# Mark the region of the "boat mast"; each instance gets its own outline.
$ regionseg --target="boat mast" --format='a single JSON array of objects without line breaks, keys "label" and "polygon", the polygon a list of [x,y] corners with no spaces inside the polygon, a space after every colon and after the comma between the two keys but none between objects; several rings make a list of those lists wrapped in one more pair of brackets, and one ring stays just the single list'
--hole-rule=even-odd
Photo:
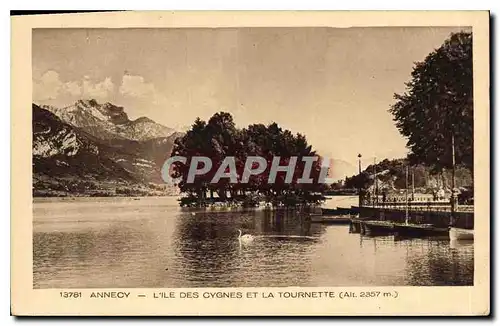
[{"label": "boat mast", "polygon": [[361,159],[362,155],[360,154],[358,154],[358,172],[359,170],[358,177],[358,205],[360,208],[362,204],[361,193],[361,184],[359,180],[360,180],[361,176]]},{"label": "boat mast", "polygon": [[455,141],[453,131],[451,136],[452,156],[452,167],[451,194],[451,201],[450,199],[451,204],[450,225],[451,226],[453,226],[455,221],[454,220],[455,212],[456,208],[455,187]]},{"label": "boat mast", "polygon": [[405,212],[405,224],[408,224],[408,164],[406,167],[406,188],[405,195],[406,199]]},{"label": "boat mast", "polygon": [[377,177],[376,162],[376,158],[374,158],[374,192],[374,204],[378,205],[378,184]]},{"label": "boat mast", "polygon": [[412,197],[411,195],[412,201],[416,200],[414,198],[415,191],[414,184],[414,168],[412,168],[412,175],[411,173],[412,181]]}]

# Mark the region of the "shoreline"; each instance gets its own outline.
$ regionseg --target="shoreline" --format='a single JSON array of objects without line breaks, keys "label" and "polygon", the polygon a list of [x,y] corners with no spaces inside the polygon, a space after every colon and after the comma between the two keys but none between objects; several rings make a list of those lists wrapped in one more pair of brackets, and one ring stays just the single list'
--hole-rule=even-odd
[{"label": "shoreline", "polygon": [[56,196],[32,197],[32,203],[43,202],[59,202],[86,201],[90,202],[95,201],[104,201],[121,200],[125,201],[128,200],[132,201],[134,200],[153,199],[170,198],[174,198],[179,199],[180,197],[176,195],[168,195],[164,196],[100,196],[102,197],[94,196],[59,196],[61,197]]},{"label": "shoreline", "polygon": [[[169,200],[175,200],[176,205],[180,208],[189,209],[209,209],[254,208],[252,209],[266,208],[264,205],[255,207],[244,207],[240,205],[212,205],[205,207],[181,207],[178,200],[182,198],[182,196],[176,195],[167,195],[163,196],[104,196],[100,197],[94,196],[40,196],[32,197],[32,203],[42,203],[73,202],[101,202],[124,201],[131,201],[158,200],[162,199]],[[341,195],[343,196],[328,196],[324,203],[314,206],[316,207],[329,208],[334,207],[328,204],[334,203],[334,206],[342,204],[341,202],[337,202],[336,199],[341,199],[341,201],[355,199],[357,200],[357,196]],[[286,207],[277,206],[273,208],[284,208]],[[288,206],[292,208],[296,206]]]}]

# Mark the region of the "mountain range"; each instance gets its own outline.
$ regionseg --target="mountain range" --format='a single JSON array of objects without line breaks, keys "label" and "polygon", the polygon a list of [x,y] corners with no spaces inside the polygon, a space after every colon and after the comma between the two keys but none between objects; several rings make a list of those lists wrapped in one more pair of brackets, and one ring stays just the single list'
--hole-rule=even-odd
[{"label": "mountain range", "polygon": [[[166,159],[170,156],[176,138],[180,137],[184,134],[145,117],[131,120],[123,107],[108,103],[98,103],[95,99],[79,100],[73,104],[65,107],[32,104],[33,160],[33,196],[76,196],[161,195],[177,193],[177,189],[164,183],[161,177],[161,169]],[[338,159],[332,159],[331,177],[337,180],[356,173],[358,168],[351,163]]]},{"label": "mountain range", "polygon": [[123,107],[116,106],[110,103],[101,104],[94,99],[89,100],[80,100],[70,106],[62,108],[32,104],[33,148],[33,196],[71,196],[162,195],[175,192],[173,188],[164,184],[161,178],[161,168],[164,162],[170,155],[175,139],[182,135],[171,128],[161,125],[146,117],[130,120]]},{"label": "mountain range", "polygon": [[75,104],[62,108],[58,108],[51,106],[42,106],[42,108],[51,112],[63,121],[92,135],[100,139],[124,139],[140,141],[148,140],[161,137],[167,137],[173,134],[175,130],[157,123],[146,117],[141,117],[135,120],[130,120],[125,112],[123,107],[116,106],[108,102],[100,105],[95,99],[90,100],[79,100]]}]

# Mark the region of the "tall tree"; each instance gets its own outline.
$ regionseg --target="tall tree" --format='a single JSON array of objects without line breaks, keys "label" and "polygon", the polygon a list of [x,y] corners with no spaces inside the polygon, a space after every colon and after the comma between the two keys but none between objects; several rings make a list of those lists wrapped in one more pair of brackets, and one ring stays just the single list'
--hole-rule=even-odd
[{"label": "tall tree", "polygon": [[[254,195],[261,194],[277,202],[282,202],[291,198],[296,203],[298,198],[304,202],[316,202],[321,196],[317,196],[317,192],[322,192],[326,187],[320,182],[321,166],[321,159],[307,142],[306,137],[300,134],[294,135],[291,131],[280,128],[278,124],[272,123],[268,125],[254,124],[240,130],[236,128],[232,116],[228,113],[221,112],[213,115],[207,123],[199,119],[194,122],[191,129],[183,137],[176,140],[172,155],[187,157],[187,163],[173,163],[172,177],[182,179],[178,185],[181,191],[188,194],[197,201],[203,200],[207,190],[212,194],[216,191],[219,198],[228,199],[228,191],[232,200],[239,194],[245,195],[249,192]],[[238,181],[241,181],[246,161],[249,156],[258,156],[264,158],[267,164],[265,171],[257,175],[252,175],[248,183],[232,183],[226,178],[222,178],[216,183],[210,182],[226,157],[234,157]],[[293,155],[298,157],[291,184],[286,182],[284,172],[278,172],[274,183],[269,183],[268,180],[274,157],[280,157],[280,165],[287,165]],[[205,156],[210,158],[213,166],[209,172],[195,177],[194,184],[186,182],[192,156]],[[312,165],[310,176],[314,181],[309,184],[300,184],[296,181],[301,178],[306,164],[301,159],[305,156],[314,156],[318,158]]]},{"label": "tall tree", "polygon": [[394,94],[396,102],[390,109],[397,127],[402,134],[408,138],[407,146],[411,151],[409,158],[412,164],[424,163],[433,166],[437,172],[452,165],[452,135],[454,138],[456,163],[461,164],[472,170],[473,163],[473,87],[472,64],[472,33],[461,32],[452,34],[442,45],[427,56],[424,61],[416,63],[411,74],[411,79],[406,85],[406,91],[402,94]]},{"label": "tall tree", "polygon": [[180,156],[188,158],[186,164],[175,163],[172,165],[171,176],[175,178],[181,177],[181,180],[178,185],[180,191],[194,196],[195,195],[199,198],[203,198],[203,190],[207,187],[208,181],[206,176],[196,176],[196,177],[193,183],[186,183],[192,156],[206,156],[211,151],[210,144],[206,140],[207,135],[206,122],[198,118],[197,118],[189,131],[182,137],[175,140],[171,156]]}]

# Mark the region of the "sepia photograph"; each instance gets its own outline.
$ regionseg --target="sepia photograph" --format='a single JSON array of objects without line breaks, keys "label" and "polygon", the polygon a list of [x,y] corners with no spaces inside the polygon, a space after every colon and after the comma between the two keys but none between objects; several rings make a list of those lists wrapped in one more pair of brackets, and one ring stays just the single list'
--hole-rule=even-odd
[{"label": "sepia photograph", "polygon": [[[475,221],[475,207],[488,198],[478,198],[478,159],[489,161],[488,153],[477,154],[476,146],[489,146],[488,139],[475,137],[475,111],[489,112],[489,107],[477,108],[474,53],[476,30],[465,20],[463,24],[429,25],[318,26],[126,27],[39,27],[31,29],[31,102],[31,128],[23,131],[31,142],[31,197],[30,201],[32,240],[32,290],[59,289],[61,298],[86,288],[91,298],[129,297],[129,290],[158,289],[138,297],[165,298],[170,295],[161,289],[222,289],[211,297],[240,299],[241,293],[229,294],[232,288],[289,289],[279,293],[280,298],[317,298],[318,293],[303,292],[299,289],[342,287],[356,298],[374,296],[376,287],[392,287],[392,291],[376,294],[396,300],[398,287],[470,288],[478,284],[477,255],[478,223],[488,223],[489,215]],[[368,292],[349,292],[350,287],[364,287]],[[212,292],[190,292],[196,299]]]}]

